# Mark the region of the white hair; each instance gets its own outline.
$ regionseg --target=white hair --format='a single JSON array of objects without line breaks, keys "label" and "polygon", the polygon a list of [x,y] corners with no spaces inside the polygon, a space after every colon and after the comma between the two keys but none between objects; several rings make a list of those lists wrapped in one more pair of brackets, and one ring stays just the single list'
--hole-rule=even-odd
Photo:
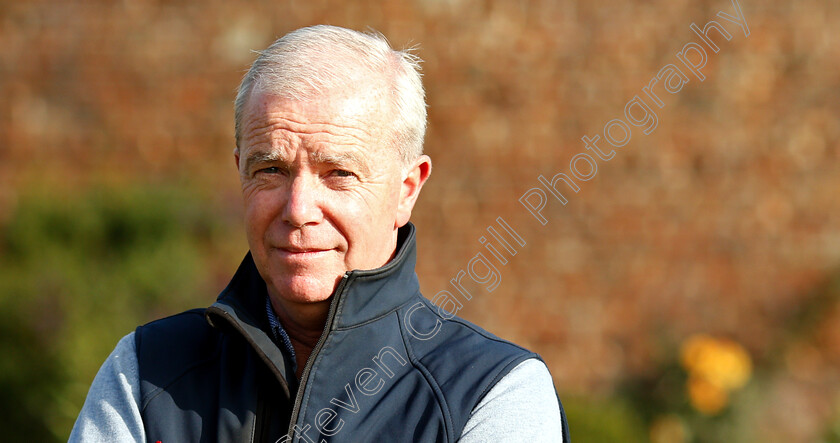
[{"label": "white hair", "polygon": [[377,33],[365,33],[328,25],[317,25],[296,30],[277,40],[265,50],[261,51],[240,84],[235,101],[235,125],[236,149],[239,149],[243,111],[247,101],[253,91],[258,90],[294,100],[309,100],[332,91],[356,87],[362,81],[384,83],[392,101],[394,113],[392,128],[394,135],[393,143],[402,161],[407,163],[422,155],[426,125],[426,110],[425,97],[420,74],[420,59],[408,50],[397,51],[391,48],[385,37]]}]

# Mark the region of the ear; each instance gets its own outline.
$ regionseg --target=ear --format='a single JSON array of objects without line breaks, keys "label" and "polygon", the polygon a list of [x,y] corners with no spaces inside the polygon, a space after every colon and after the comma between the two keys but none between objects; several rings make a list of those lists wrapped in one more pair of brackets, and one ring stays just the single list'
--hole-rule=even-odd
[{"label": "ear", "polygon": [[432,166],[431,159],[426,155],[421,155],[412,165],[407,171],[406,175],[401,185],[399,200],[397,210],[397,216],[395,222],[395,227],[398,228],[404,226],[409,221],[413,207],[419,195],[421,188],[430,175]]},{"label": "ear", "polygon": [[240,152],[238,147],[235,147],[233,151],[234,156],[235,164],[237,171],[239,171],[239,168]]}]

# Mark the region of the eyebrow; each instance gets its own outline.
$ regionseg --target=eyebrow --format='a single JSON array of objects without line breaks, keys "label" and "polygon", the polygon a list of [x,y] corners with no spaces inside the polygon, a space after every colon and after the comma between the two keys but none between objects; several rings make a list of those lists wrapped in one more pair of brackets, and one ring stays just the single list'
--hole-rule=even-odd
[{"label": "eyebrow", "polygon": [[[310,158],[317,164],[326,164],[336,166],[341,166],[348,165],[356,167],[364,173],[369,172],[369,169],[364,161],[354,152],[331,153],[317,151],[309,154]],[[258,164],[277,162],[282,161],[281,155],[277,152],[256,151],[248,154],[245,160],[245,171],[251,171],[254,166]]]},{"label": "eyebrow", "polygon": [[312,159],[317,163],[338,166],[350,165],[357,168],[364,173],[370,172],[365,162],[354,152],[331,153],[327,152],[316,151],[309,154]]},{"label": "eyebrow", "polygon": [[245,160],[245,171],[250,172],[255,164],[276,162],[276,161],[280,160],[280,155],[276,152],[256,151],[248,154]]}]

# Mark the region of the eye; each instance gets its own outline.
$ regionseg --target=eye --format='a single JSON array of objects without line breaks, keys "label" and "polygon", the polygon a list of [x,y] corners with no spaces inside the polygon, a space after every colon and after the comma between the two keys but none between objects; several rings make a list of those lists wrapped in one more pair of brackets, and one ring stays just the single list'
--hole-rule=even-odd
[{"label": "eye", "polygon": [[333,170],[332,173],[334,176],[343,177],[354,177],[357,175],[352,172],[346,170],[336,169],[338,170]]},{"label": "eye", "polygon": [[256,173],[275,174],[279,173],[280,169],[277,167],[269,167],[261,169],[260,169],[256,171]]}]

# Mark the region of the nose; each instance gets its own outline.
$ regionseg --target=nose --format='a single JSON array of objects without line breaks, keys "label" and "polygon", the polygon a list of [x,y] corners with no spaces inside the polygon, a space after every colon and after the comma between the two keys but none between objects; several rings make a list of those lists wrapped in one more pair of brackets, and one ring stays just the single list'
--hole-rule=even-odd
[{"label": "nose", "polygon": [[310,179],[304,175],[298,175],[292,180],[286,196],[286,200],[282,215],[283,222],[292,226],[298,228],[308,225],[319,223],[323,216],[320,206],[320,199],[319,192],[316,185]]}]

